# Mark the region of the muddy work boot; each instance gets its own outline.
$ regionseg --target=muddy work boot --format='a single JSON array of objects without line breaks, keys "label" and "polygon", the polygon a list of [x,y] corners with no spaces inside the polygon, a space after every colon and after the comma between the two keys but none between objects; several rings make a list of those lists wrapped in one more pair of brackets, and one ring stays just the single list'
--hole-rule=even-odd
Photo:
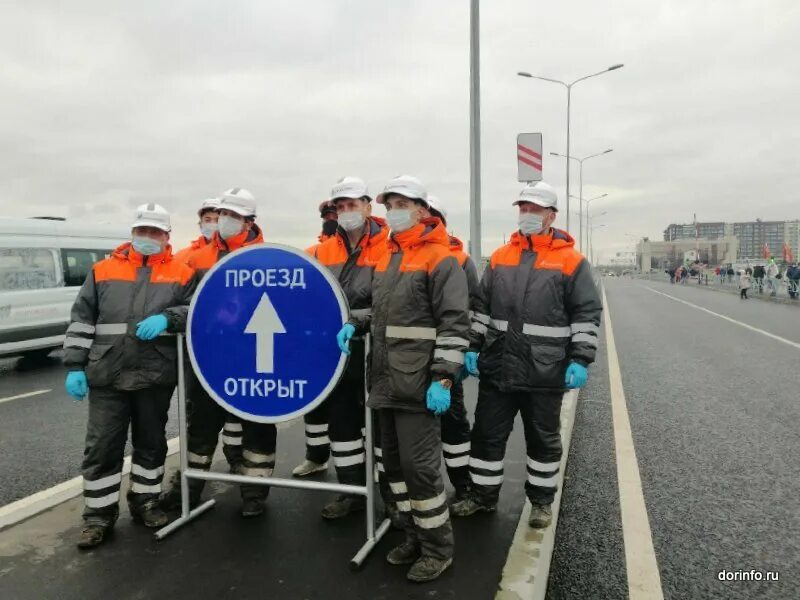
[{"label": "muddy work boot", "polygon": [[109,535],[113,526],[108,524],[98,523],[86,523],[79,536],[77,547],[81,549],[91,549],[97,547],[105,541]]},{"label": "muddy work boot", "polygon": [[[170,488],[159,497],[159,506],[162,510],[170,512],[181,511],[182,507],[181,500],[181,490],[180,471],[176,471],[171,479]],[[188,484],[189,492],[189,506],[190,510],[196,508],[201,502],[202,493],[206,482],[202,480],[189,480]]]},{"label": "muddy work boot", "polygon": [[452,505],[451,510],[451,514],[458,517],[465,517],[473,515],[479,512],[494,512],[496,509],[496,505],[486,505],[476,501],[473,497],[468,497]]},{"label": "muddy work boot", "polygon": [[306,477],[313,474],[327,471],[328,467],[328,462],[320,463],[308,460],[303,460],[305,461],[293,469],[292,474],[295,477]]},{"label": "muddy work boot", "polygon": [[168,515],[157,504],[146,508],[136,508],[130,507],[131,517],[135,523],[143,525],[148,528],[159,528],[165,526],[169,521]]},{"label": "muddy work boot", "polygon": [[420,548],[418,544],[412,540],[407,540],[391,550],[386,557],[387,562],[393,565],[404,565],[413,564],[420,556]]},{"label": "muddy work boot", "polygon": [[327,504],[321,511],[321,515],[324,519],[331,520],[339,519],[347,516],[351,514],[364,511],[366,507],[366,500],[363,496],[340,495],[337,499]]},{"label": "muddy work boot", "polygon": [[552,520],[552,510],[550,505],[532,504],[528,523],[530,528],[541,529],[548,527]]},{"label": "muddy work boot", "polygon": [[412,566],[407,575],[408,580],[419,583],[431,581],[437,579],[452,563],[452,558],[444,559],[438,559],[430,556],[426,556],[418,559]]}]

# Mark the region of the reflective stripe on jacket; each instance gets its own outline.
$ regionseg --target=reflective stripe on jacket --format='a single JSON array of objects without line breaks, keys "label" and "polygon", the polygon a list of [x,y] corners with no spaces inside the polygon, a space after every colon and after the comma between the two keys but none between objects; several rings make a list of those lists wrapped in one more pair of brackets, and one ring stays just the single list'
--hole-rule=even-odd
[{"label": "reflective stripe on jacket", "polygon": [[472,318],[471,335],[471,349],[480,352],[479,367],[481,379],[490,380],[503,391],[524,391],[536,389],[563,389],[565,369],[571,360],[587,365],[594,361],[602,306],[588,262],[574,247],[574,240],[564,231],[553,229],[549,235],[524,236],[519,231],[513,234],[509,243],[494,252],[481,280],[480,290]]},{"label": "reflective stripe on jacket", "polygon": [[353,319],[362,327],[371,322],[372,342],[371,386],[369,405],[374,408],[388,408],[416,411],[426,411],[426,391],[431,381],[445,378],[455,379],[463,366],[463,355],[468,345],[469,327],[467,282],[464,272],[450,252],[448,236],[440,219],[428,219],[407,231],[394,234],[388,240],[388,252],[381,257],[375,268],[371,317]]},{"label": "reflective stripe on jacket", "polygon": [[116,249],[110,257],[95,264],[85,281],[72,308],[71,320],[64,343],[64,363],[70,369],[85,369],[90,387],[111,387],[121,390],[134,390],[154,386],[173,386],[177,379],[177,354],[175,338],[162,336],[150,341],[139,340],[135,334],[138,322],[150,316],[163,314],[167,317],[169,333],[185,331],[189,302],[196,286],[193,269],[173,258],[169,247],[161,254],[145,257],[133,250],[129,242]]}]

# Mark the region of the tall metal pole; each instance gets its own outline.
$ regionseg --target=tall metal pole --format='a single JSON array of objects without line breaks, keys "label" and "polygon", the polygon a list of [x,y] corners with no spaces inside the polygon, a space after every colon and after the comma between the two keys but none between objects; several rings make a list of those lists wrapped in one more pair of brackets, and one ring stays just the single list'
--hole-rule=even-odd
[{"label": "tall metal pole", "polygon": [[[568,158],[566,161],[566,206],[567,210],[566,219],[566,229],[569,234],[570,230],[570,162]],[[567,121],[566,144],[566,155],[567,157],[571,156],[570,151],[570,121],[571,99],[571,85],[567,85]]]},{"label": "tall metal pole", "polygon": [[481,171],[480,138],[480,76],[479,43],[479,0],[471,0],[470,23],[470,252],[476,261],[480,261],[481,257]]}]

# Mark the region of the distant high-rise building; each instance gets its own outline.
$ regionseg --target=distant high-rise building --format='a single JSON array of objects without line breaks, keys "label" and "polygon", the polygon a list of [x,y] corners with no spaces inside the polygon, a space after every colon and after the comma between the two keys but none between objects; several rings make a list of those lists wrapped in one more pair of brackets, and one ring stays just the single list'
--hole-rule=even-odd
[{"label": "distant high-rise building", "polygon": [[762,257],[765,245],[769,250],[770,254],[779,258],[783,256],[783,243],[787,243],[796,258],[800,252],[800,221],[763,221],[757,218],[755,221],[730,223],[718,222],[701,222],[686,224],[670,224],[664,231],[664,241],[671,241],[694,238],[702,238],[711,240],[731,236],[736,237],[738,241],[738,258],[758,258]]}]

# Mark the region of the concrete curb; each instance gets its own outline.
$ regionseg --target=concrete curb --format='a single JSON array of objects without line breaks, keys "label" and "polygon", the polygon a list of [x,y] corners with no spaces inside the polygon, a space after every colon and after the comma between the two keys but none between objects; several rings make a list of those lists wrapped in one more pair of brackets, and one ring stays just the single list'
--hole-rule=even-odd
[{"label": "concrete curb", "polygon": [[561,416],[561,429],[563,452],[559,473],[558,489],[552,506],[553,518],[551,525],[546,529],[542,530],[531,529],[528,524],[531,506],[526,499],[513,539],[495,600],[521,600],[544,599],[547,591],[551,559],[554,548],[562,492],[578,399],[578,390],[573,390],[564,394]]},{"label": "concrete curb", "polygon": [[[82,494],[83,488],[83,476],[79,476],[42,491],[0,507],[0,531],[41,513]],[[178,437],[168,439],[167,456],[175,454],[179,451]],[[124,460],[122,476],[129,474],[131,466],[131,457],[127,456]]]}]

